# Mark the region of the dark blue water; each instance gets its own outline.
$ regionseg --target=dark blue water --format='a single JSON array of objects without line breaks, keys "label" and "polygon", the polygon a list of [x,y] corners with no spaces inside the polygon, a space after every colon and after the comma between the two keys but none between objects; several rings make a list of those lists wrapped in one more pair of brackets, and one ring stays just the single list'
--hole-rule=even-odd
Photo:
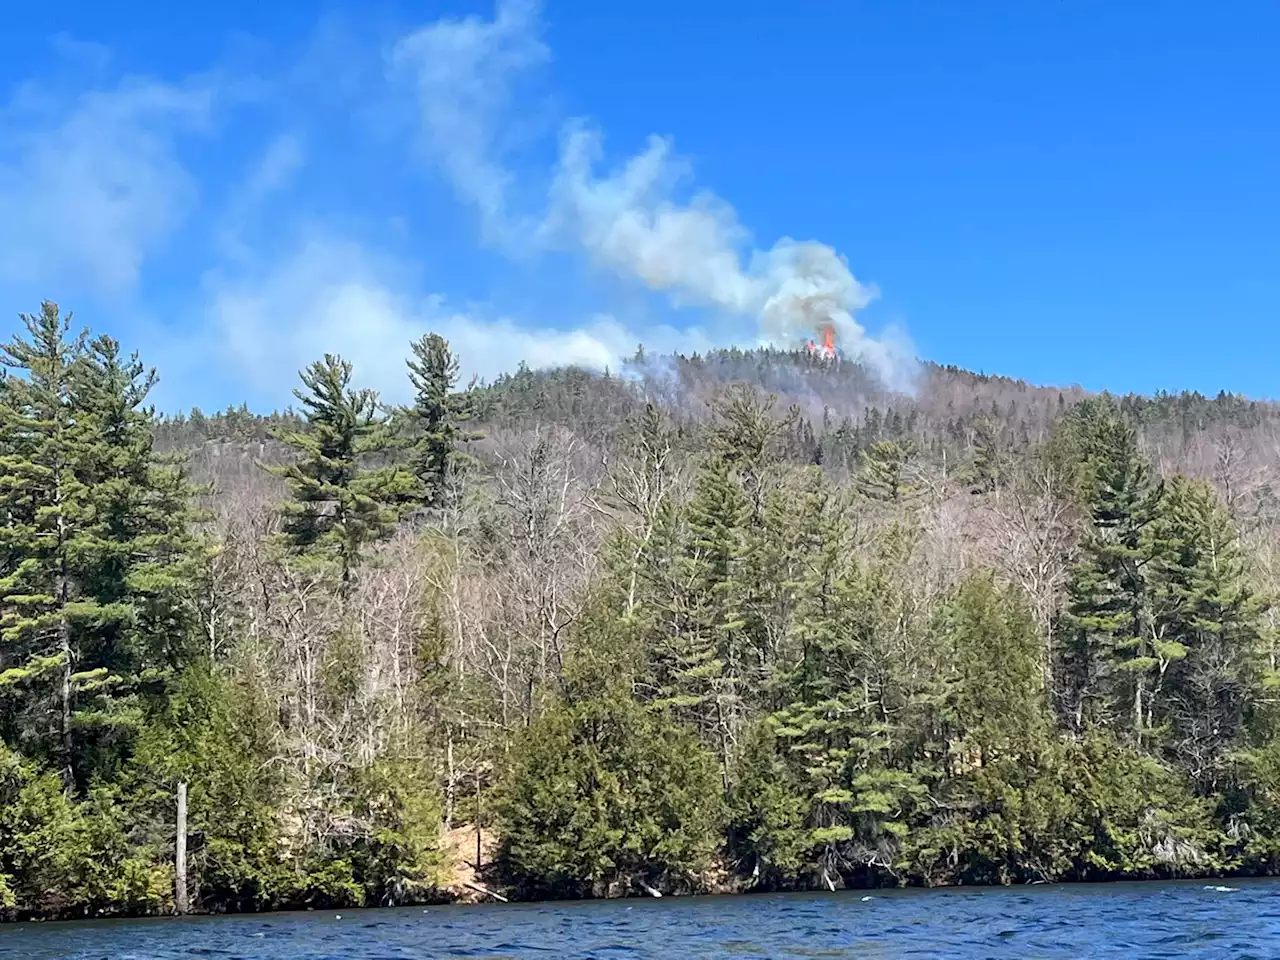
[{"label": "dark blue water", "polygon": [[1099,957],[1280,957],[1280,882],[1230,882],[1231,891],[1208,888],[1202,883],[1086,885],[925,891],[729,897],[365,911],[0,926],[0,956],[36,960],[170,960],[174,958],[225,958],[229,960],[417,960],[421,958],[676,958]]}]

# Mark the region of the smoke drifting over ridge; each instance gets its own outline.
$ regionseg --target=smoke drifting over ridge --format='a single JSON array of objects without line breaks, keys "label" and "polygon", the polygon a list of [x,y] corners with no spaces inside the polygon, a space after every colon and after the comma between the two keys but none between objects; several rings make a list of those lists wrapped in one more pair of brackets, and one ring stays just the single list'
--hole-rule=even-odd
[{"label": "smoke drifting over ridge", "polygon": [[[675,189],[692,174],[665,137],[651,136],[646,149],[609,174],[596,172],[604,154],[601,135],[581,120],[565,126],[544,214],[521,218],[504,207],[505,188],[514,178],[491,148],[512,95],[515,78],[544,61],[537,4],[528,0],[499,2],[494,20],[443,20],[404,39],[393,52],[393,66],[411,70],[421,104],[421,116],[429,153],[461,198],[481,211],[486,231],[510,247],[577,250],[598,268],[637,281],[668,298],[673,306],[710,308],[729,320],[713,338],[717,345],[800,347],[828,326],[834,329],[837,351],[870,367],[891,390],[912,391],[917,367],[913,348],[903,334],[871,337],[854,316],[877,297],[877,290],[856,280],[843,257],[827,244],[782,238],[767,250],[754,249],[732,206],[705,190],[683,203],[674,198]],[[756,329],[738,329],[731,318],[752,318]],[[460,103],[470,108],[465,114],[448,105]],[[458,70],[442,70],[440,65],[452,63]]]}]

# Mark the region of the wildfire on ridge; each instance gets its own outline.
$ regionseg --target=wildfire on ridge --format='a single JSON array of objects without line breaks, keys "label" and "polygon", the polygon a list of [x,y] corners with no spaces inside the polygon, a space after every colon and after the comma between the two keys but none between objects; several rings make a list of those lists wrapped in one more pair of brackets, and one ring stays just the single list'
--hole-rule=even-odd
[{"label": "wildfire on ridge", "polygon": [[824,360],[833,360],[837,358],[835,346],[835,327],[828,323],[821,326],[822,342],[820,346],[813,340],[809,340],[806,345],[806,351]]}]

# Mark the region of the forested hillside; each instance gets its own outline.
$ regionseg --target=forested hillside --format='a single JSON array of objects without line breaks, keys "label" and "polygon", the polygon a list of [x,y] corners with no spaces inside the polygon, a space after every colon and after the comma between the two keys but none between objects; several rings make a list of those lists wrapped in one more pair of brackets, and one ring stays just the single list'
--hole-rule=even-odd
[{"label": "forested hillside", "polygon": [[393,408],[353,384],[350,365],[326,354],[300,374],[295,409],[263,417],[243,409],[160,417],[147,404],[155,375],[111,338],[81,335],[48,303],[1,349],[8,373],[0,384],[0,908],[7,917],[158,913],[174,909],[175,787],[189,784],[191,904],[207,911],[405,903],[458,896],[481,847],[480,880],[512,896],[581,896],[852,885],[990,883],[1273,872],[1280,863],[1280,746],[1275,595],[1280,586],[1280,407],[1230,396],[1108,397],[923,365],[914,395],[889,394],[859,364],[770,349],[633,360],[612,373],[522,370],[491,384],[462,384],[448,344],[433,334],[405,348],[413,403]]}]

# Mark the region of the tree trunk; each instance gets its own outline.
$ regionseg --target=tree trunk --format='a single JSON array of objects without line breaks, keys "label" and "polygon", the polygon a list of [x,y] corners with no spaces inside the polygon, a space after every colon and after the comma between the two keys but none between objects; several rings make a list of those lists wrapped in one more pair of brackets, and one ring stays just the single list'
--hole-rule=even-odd
[{"label": "tree trunk", "polygon": [[64,761],[62,775],[65,788],[69,792],[74,790],[75,782],[73,760],[72,714],[71,698],[72,694],[72,673],[70,628],[64,611],[59,622],[59,641],[60,653],[63,661],[60,690],[61,712],[61,744]]},{"label": "tree trunk", "polygon": [[446,756],[447,768],[445,792],[445,800],[444,821],[446,830],[451,829],[454,817],[456,789],[454,754],[454,742],[451,730],[448,737]]},{"label": "tree trunk", "polygon": [[182,916],[189,912],[187,865],[187,784],[182,782],[177,785],[177,811],[175,857],[175,904],[177,913]]},{"label": "tree trunk", "polygon": [[61,747],[63,755],[62,777],[65,789],[70,793],[75,787],[73,756],[72,713],[72,659],[70,623],[67,617],[67,607],[69,603],[69,579],[66,567],[66,523],[62,499],[62,478],[60,469],[54,469],[54,502],[57,510],[58,568],[55,586],[58,609],[58,631],[59,651],[62,661],[60,696]]},{"label": "tree trunk", "polygon": [[1143,709],[1144,679],[1140,674],[1136,679],[1135,689],[1134,710],[1134,721],[1135,731],[1140,739],[1143,731]]},{"label": "tree trunk", "polygon": [[476,790],[476,810],[475,815],[476,837],[476,852],[475,869],[478,875],[482,866],[482,833],[481,810],[481,780],[479,766],[477,765],[475,784]]}]

